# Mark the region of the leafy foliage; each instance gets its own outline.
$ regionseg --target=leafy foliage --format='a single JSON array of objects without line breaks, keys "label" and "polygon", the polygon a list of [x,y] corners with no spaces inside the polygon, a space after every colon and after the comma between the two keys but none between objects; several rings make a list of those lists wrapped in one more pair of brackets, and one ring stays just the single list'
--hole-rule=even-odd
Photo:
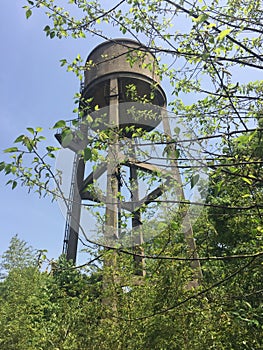
[{"label": "leafy foliage", "polygon": [[[260,275],[259,265],[256,260],[249,264],[235,263],[231,266],[226,262],[213,264],[214,275],[205,277],[204,285],[198,289],[187,289],[186,284],[191,271],[183,262],[173,261],[152,261],[146,278],[142,284],[135,283],[132,267],[132,259],[121,254],[117,273],[122,282],[117,282],[112,290],[108,289],[106,296],[101,284],[100,271],[88,273],[86,269],[81,271],[62,257],[55,263],[49,273],[40,271],[34,266],[26,266],[25,262],[20,269],[14,267],[0,286],[1,305],[0,309],[1,347],[11,349],[100,349],[107,349],[115,344],[116,349],[136,349],[140,348],[163,349],[200,349],[207,348],[260,349],[262,326],[260,302],[261,298],[257,290],[260,286]],[[214,278],[225,278],[219,274],[236,270],[239,264],[240,272],[216,288],[210,288]],[[116,301],[117,313],[113,312],[111,303],[102,302],[106,297]],[[11,255],[22,258],[20,253],[14,250]],[[108,272],[104,269],[103,275]],[[121,273],[125,267],[125,273]]]}]

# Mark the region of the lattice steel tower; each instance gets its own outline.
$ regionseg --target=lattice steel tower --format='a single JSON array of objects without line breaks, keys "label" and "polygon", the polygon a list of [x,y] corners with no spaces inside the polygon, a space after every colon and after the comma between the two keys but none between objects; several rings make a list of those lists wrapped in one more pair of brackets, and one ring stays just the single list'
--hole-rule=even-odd
[{"label": "lattice steel tower", "polygon": [[[106,174],[106,198],[100,198],[89,189],[94,179],[94,170],[86,175],[86,165],[79,155],[75,154],[63,250],[68,260],[76,261],[82,201],[90,201],[96,203],[105,201],[105,226],[112,228],[104,232],[106,238],[118,240],[121,233],[120,220],[121,210],[129,212],[130,227],[138,232],[135,239],[135,244],[138,248],[143,241],[143,230],[137,229],[143,226],[141,216],[144,209],[152,202],[162,196],[165,190],[164,186],[157,186],[149,193],[140,198],[138,173],[148,173],[163,174],[163,170],[148,162],[140,162],[136,158],[132,142],[128,154],[124,155],[120,146],[122,138],[132,141],[133,131],[139,129],[144,132],[151,132],[160,124],[165,135],[171,135],[169,121],[165,112],[166,98],[157,74],[158,66],[156,59],[147,48],[132,40],[126,39],[117,39],[102,43],[91,52],[87,59],[84,84],[82,91],[82,101],[89,101],[89,111],[99,110],[94,112],[99,118],[89,125],[95,131],[107,129],[121,130],[121,133],[116,132],[115,136],[107,148],[108,159],[117,159],[117,161],[101,162],[96,171],[96,179]],[[126,202],[120,199],[121,186],[120,171],[124,165],[128,171],[129,180],[133,185],[130,189],[130,201]],[[179,172],[175,160],[171,160],[172,174],[178,185],[175,191],[178,197],[184,198],[183,189]],[[196,248],[191,225],[189,225],[189,229],[184,233],[188,249],[193,257],[197,257]],[[137,265],[137,273],[142,276],[145,272],[143,259],[139,257],[134,261]],[[201,272],[199,261],[195,260],[191,265],[197,272],[197,279],[201,279]],[[133,113],[133,104],[140,105],[143,112],[140,118]],[[140,104],[142,99],[149,100],[150,104]],[[131,94],[130,87],[135,87],[136,94]],[[154,118],[145,118],[146,113],[154,115]],[[74,141],[69,147],[74,151]]]}]

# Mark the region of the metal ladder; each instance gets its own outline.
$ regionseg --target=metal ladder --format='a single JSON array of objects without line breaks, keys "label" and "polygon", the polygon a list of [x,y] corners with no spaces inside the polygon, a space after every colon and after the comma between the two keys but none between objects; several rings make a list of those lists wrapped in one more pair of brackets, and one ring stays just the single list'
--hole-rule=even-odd
[{"label": "metal ladder", "polygon": [[72,207],[75,186],[76,180],[76,174],[79,157],[80,156],[76,153],[75,152],[74,158],[72,171],[72,175],[70,188],[69,199],[68,197],[67,213],[66,220],[64,237],[62,254],[66,255],[68,250],[68,246],[70,230],[71,223]]},{"label": "metal ladder", "polygon": [[[76,180],[77,172],[77,168],[79,159],[79,155],[75,152],[74,157],[72,171],[72,176],[71,180],[70,191],[67,206],[67,212],[65,228],[63,246],[62,254],[66,255],[68,250],[68,246],[70,231],[71,221],[72,211],[72,207],[74,195],[74,191]],[[79,90],[81,95],[82,94],[84,87],[84,83],[81,81]],[[80,122],[80,115],[78,115],[78,119]],[[79,124],[78,127],[79,129]]]}]

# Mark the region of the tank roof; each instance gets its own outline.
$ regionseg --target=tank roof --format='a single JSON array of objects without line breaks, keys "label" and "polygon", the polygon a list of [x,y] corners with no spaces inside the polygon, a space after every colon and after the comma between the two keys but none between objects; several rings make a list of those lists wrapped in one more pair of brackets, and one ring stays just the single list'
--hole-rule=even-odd
[{"label": "tank roof", "polygon": [[117,38],[113,39],[110,39],[103,42],[97,45],[89,54],[87,58],[87,62],[96,50],[97,51],[100,48],[107,45],[112,44],[112,45],[117,44],[124,46],[125,46],[128,48],[130,47],[129,44],[133,44],[134,46],[138,46],[138,49],[141,49],[148,52],[150,54],[155,58],[155,55],[150,51],[148,47],[141,43],[133,39],[125,38]]}]

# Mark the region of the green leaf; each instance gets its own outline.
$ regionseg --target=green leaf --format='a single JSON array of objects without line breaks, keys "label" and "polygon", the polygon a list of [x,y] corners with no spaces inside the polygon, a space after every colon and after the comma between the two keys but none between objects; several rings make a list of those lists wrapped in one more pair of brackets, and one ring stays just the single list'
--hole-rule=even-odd
[{"label": "green leaf", "polygon": [[18,148],[16,147],[12,147],[7,149],[6,150],[5,148],[4,153],[8,153],[17,152],[18,150]]},{"label": "green leaf", "polygon": [[217,38],[219,39],[217,40],[223,40],[231,31],[231,29],[226,29],[222,31],[221,31]]},{"label": "green leaf", "polygon": [[191,188],[192,188],[196,185],[198,181],[200,176],[198,175],[200,174],[196,174],[192,176],[191,179]]},{"label": "green leaf", "polygon": [[76,127],[79,123],[79,121],[80,120],[76,119],[72,121],[72,125]]},{"label": "green leaf", "polygon": [[60,61],[60,65],[61,67],[67,64],[67,60],[65,59],[61,59]]},{"label": "green leaf", "polygon": [[197,23],[201,23],[206,21],[209,16],[206,14],[201,14],[199,17],[195,18],[193,18],[193,21]]},{"label": "green leaf", "polygon": [[61,149],[58,147],[51,146],[47,146],[46,149],[48,152],[51,152],[56,151]]},{"label": "green leaf", "polygon": [[12,190],[16,188],[15,187],[17,186],[17,181],[13,181],[12,186]]},{"label": "green leaf", "polygon": [[175,149],[174,154],[174,158],[177,159],[180,157],[180,151],[177,149]]},{"label": "green leaf", "polygon": [[27,20],[32,14],[32,12],[29,8],[26,12],[26,16]]},{"label": "green leaf", "polygon": [[30,153],[33,149],[33,145],[34,146],[33,140],[27,137],[25,137],[24,141],[24,145],[26,146]]},{"label": "green leaf", "polygon": [[33,128],[29,127],[27,129],[33,136],[35,132]]},{"label": "green leaf", "polygon": [[92,155],[91,149],[89,148],[85,148],[84,151],[84,161],[87,161],[91,159]]},{"label": "green leaf", "polygon": [[180,129],[179,127],[175,127],[174,130],[175,134],[178,135],[179,135],[181,130]]},{"label": "green leaf", "polygon": [[89,115],[87,115],[86,119],[88,123],[92,123],[93,122],[93,118]]},{"label": "green leaf", "polygon": [[36,130],[38,132],[40,132],[44,129],[41,127],[37,127]]},{"label": "green leaf", "polygon": [[207,25],[207,28],[210,29],[216,27],[216,24],[214,23],[209,23],[211,24]]},{"label": "green leaf", "polygon": [[55,158],[55,155],[52,153],[47,153],[47,155],[51,158]]},{"label": "green leaf", "polygon": [[71,132],[67,133],[62,139],[62,146],[65,147],[69,146],[69,145],[73,139],[73,136]]},{"label": "green leaf", "polygon": [[242,180],[249,184],[250,186],[252,184],[252,180],[248,178],[244,177],[242,177]]},{"label": "green leaf", "polygon": [[14,142],[14,143],[18,143],[23,141],[24,139],[24,135],[19,135],[21,136],[18,136]]},{"label": "green leaf", "polygon": [[251,194],[246,194],[242,195],[242,198],[246,198],[251,197]]},{"label": "green leaf", "polygon": [[79,37],[82,38],[86,38],[86,37],[85,33],[81,31],[79,34]]},{"label": "green leaf", "polygon": [[53,129],[61,128],[66,126],[66,122],[63,120],[61,120],[57,122],[56,123],[53,127]]},{"label": "green leaf", "polygon": [[0,165],[0,171],[4,170],[5,168],[5,162],[1,162]]}]

